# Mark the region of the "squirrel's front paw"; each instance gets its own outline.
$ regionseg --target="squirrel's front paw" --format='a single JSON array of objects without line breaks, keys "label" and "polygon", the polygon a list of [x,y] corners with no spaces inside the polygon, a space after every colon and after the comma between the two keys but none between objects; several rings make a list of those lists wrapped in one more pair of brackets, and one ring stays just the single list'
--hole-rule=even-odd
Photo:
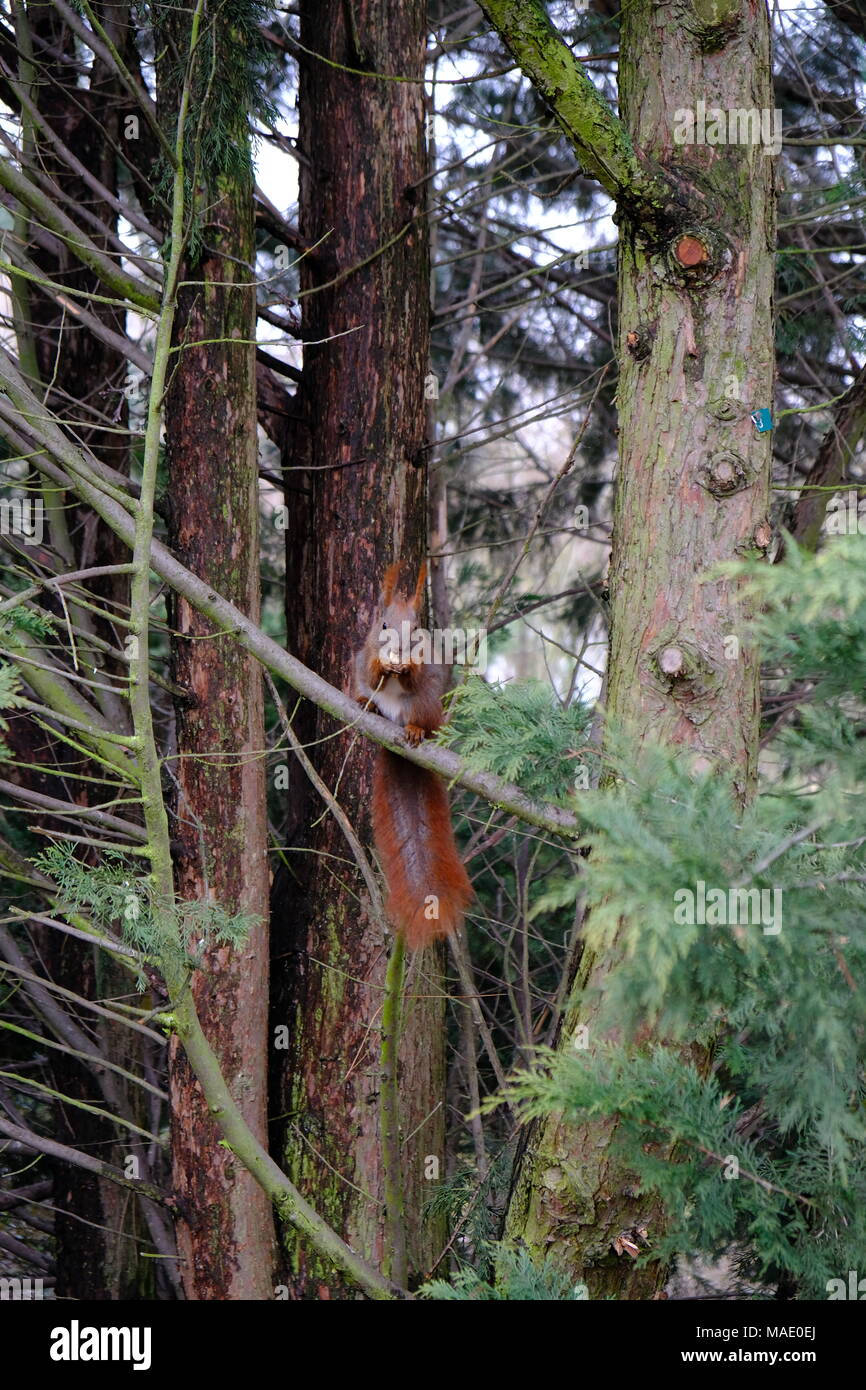
[{"label": "squirrel's front paw", "polygon": [[406,723],[404,730],[406,741],[412,746],[416,746],[422,742],[425,737],[426,731],[423,727],[413,723]]}]

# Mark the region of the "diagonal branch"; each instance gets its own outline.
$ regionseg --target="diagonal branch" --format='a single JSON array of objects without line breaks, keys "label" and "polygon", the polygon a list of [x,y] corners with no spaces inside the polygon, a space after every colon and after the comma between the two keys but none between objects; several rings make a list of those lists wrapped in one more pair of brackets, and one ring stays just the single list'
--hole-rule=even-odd
[{"label": "diagonal branch", "polygon": [[[259,626],[180,563],[168,548],[154,538],[149,549],[151,569],[196,609],[211,619],[217,630],[231,635],[266,668],[288,682],[293,688],[345,724],[354,727],[378,743],[466,788],[529,824],[573,839],[582,831],[578,818],[559,806],[536,803],[521,790],[493,774],[468,769],[460,757],[448,749],[426,743],[414,748],[407,744],[400,729],[379,715],[363,712],[352,699],[305,666],[262,631]],[[105,488],[115,491],[95,473],[93,457],[75,445],[45,419],[43,410],[0,352],[0,382],[26,417],[27,428],[36,445],[47,451],[34,456],[33,464],[61,487],[75,491],[131,549],[135,541],[135,519]],[[15,429],[4,427],[7,438],[17,443]]]},{"label": "diagonal branch", "polygon": [[0,160],[0,184],[34,214],[44,226],[68,245],[70,250],[80,261],[97,275],[104,285],[145,313],[155,314],[159,306],[159,299],[150,286],[127,273],[96,245],[57,205],[51,198],[8,160]]},{"label": "diagonal branch", "polygon": [[638,155],[627,132],[551,22],[538,0],[480,0],[480,7],[507,48],[547,104],[568,139],[585,172],[594,176],[623,212],[649,232],[668,236],[687,212],[687,191],[678,188],[659,166]]},{"label": "diagonal branch", "polygon": [[60,1143],[14,1123],[0,1116],[0,1134],[30,1150],[86,1170],[111,1181],[153,1201],[171,1206],[174,1202],[171,1194],[141,1179],[128,1177],[119,1169],[89,1154]]}]

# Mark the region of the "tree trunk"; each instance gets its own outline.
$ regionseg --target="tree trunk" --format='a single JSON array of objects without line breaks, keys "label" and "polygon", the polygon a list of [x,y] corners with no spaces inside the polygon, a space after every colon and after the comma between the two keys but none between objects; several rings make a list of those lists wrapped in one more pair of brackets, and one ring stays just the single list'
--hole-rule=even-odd
[{"label": "tree trunk", "polygon": [[[267,1144],[268,871],[262,680],[259,666],[227,636],[213,636],[213,626],[178,596],[172,603],[173,679],[188,693],[176,700],[176,756],[166,762],[175,791],[173,838],[176,888],[181,899],[218,904],[226,913],[251,915],[255,922],[241,948],[210,944],[191,980],[196,1008],[233,1096],[260,1142]],[[257,622],[260,608],[258,475],[255,380],[255,296],[248,267],[254,259],[251,177],[223,174],[200,200],[201,238],[209,250],[186,265],[179,304],[177,319],[182,328],[166,408],[171,546],[184,563]],[[177,1038],[172,1040],[170,1077],[174,1182],[179,1201],[178,1246],[186,1297],[198,1300],[267,1300],[274,1296],[274,1231],[270,1203],[254,1179],[224,1145]],[[228,27],[217,20],[215,42],[223,49],[233,41]],[[246,113],[238,112],[236,139],[246,143]],[[181,53],[186,22],[179,19],[174,33]]]},{"label": "tree trunk", "polygon": [[[348,7],[339,0],[310,0],[302,6],[302,44],[334,64],[301,54],[301,234],[316,249],[302,261],[305,353],[302,395],[309,431],[308,472],[287,474],[288,497],[307,489],[288,526],[287,623],[290,649],[334,684],[346,686],[352,657],[366,635],[385,566],[402,558],[408,575],[425,553],[426,476],[424,379],[428,369],[429,322],[423,88],[425,8],[421,0],[364,0]],[[292,1180],[350,1245],[375,1263],[392,1268],[386,1245],[379,1104],[383,987],[392,934],[373,919],[340,829],[309,794],[289,814],[309,827],[298,838],[308,852],[291,858],[294,881],[279,949],[289,953],[290,1076],[282,1108],[290,1113],[284,1160]],[[409,967],[400,1064],[402,1164],[410,1271],[422,1271],[438,1251],[438,1222],[422,1224],[421,1207],[437,1165],[444,1171],[444,1006],[441,953],[437,948],[413,959]],[[310,750],[319,772],[370,846],[369,811],[374,752],[365,741],[335,736],[335,721],[321,715],[312,726],[321,741]],[[293,1243],[289,1251],[291,1295],[298,1298],[356,1297],[356,1293],[310,1252]]]},{"label": "tree trunk", "polygon": [[[718,561],[764,553],[770,538],[767,517],[771,435],[758,433],[749,412],[773,405],[774,164],[760,143],[676,144],[674,134],[682,108],[773,113],[767,7],[736,3],[660,6],[640,0],[623,11],[620,51],[621,116],[636,150],[694,192],[704,214],[680,223],[672,239],[647,240],[625,215],[620,225],[619,406],[620,456],[610,581],[612,618],[607,717],[611,725],[629,725],[640,741],[664,742],[693,750],[696,770],[733,769],[738,795],[748,797],[757,768],[758,654],[731,641],[742,619],[735,583],[704,578]],[[629,1255],[614,1252],[614,1238],[641,1226],[656,1244],[663,1217],[657,1205],[636,1193],[632,1177],[612,1149],[617,1120],[607,1117],[576,1125],[554,1116],[532,1133],[508,1216],[508,1239],[523,1242],[534,1256],[552,1255],[587,1284],[591,1297],[650,1297],[666,1274],[659,1262],[637,1270]],[[618,954],[606,958],[585,953],[563,1031],[563,1046],[568,1048],[577,1022],[593,1026],[595,1011],[580,1004],[586,987],[601,987]]]}]

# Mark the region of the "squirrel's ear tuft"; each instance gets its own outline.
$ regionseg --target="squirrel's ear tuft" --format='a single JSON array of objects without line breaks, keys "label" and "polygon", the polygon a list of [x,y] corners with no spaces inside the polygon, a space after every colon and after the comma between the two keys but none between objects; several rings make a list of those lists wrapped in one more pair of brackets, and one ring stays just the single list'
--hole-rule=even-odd
[{"label": "squirrel's ear tuft", "polygon": [[389,566],[385,572],[383,583],[383,600],[386,605],[390,603],[393,595],[394,589],[399,577],[400,564],[399,561]]},{"label": "squirrel's ear tuft", "polygon": [[419,570],[417,582],[413,600],[413,606],[416,612],[419,610],[424,596],[424,588],[427,571],[427,566],[426,561],[422,561]]}]

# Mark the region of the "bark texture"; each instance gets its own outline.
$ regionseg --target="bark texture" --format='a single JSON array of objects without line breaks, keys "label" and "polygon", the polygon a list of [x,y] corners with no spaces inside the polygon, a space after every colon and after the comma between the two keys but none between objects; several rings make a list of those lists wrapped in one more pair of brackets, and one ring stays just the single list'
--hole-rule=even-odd
[{"label": "bark texture", "polygon": [[[287,562],[287,625],[290,649],[327,679],[345,687],[353,654],[365,638],[385,567],[395,558],[416,569],[425,549],[426,472],[424,379],[428,368],[429,327],[423,82],[426,7],[418,0],[309,1],[302,6],[301,103],[301,234],[316,250],[301,262],[305,352],[301,394],[308,426],[305,472],[286,474],[290,511]],[[303,786],[292,783],[289,813],[294,841],[308,852],[290,857],[292,883],[279,908],[278,949],[288,957],[289,975],[281,1005],[292,1045],[281,1108],[289,1113],[284,1159],[289,1176],[348,1243],[376,1264],[391,1267],[386,1245],[379,1104],[383,985],[392,936],[370,913],[363,887],[339,828]],[[423,1271],[437,1252],[437,1223],[422,1222],[421,1205],[430,1191],[429,1173],[443,1163],[444,1019],[440,950],[430,949],[409,964],[399,1067],[405,1216],[410,1270]],[[335,735],[335,721],[310,713],[301,735],[320,739],[311,750],[316,766],[370,846],[373,751],[364,740]],[[314,1256],[293,1242],[288,1249],[290,1290],[295,1298],[343,1298],[357,1295]]]},{"label": "bark texture", "polygon": [[[242,947],[211,945],[203,951],[191,984],[201,1023],[244,1118],[261,1142],[267,1143],[268,880],[263,701],[261,669],[229,636],[214,636],[213,626],[178,596],[173,602],[172,676],[187,693],[176,702],[176,757],[168,760],[175,796],[173,840],[177,894],[193,902],[213,901],[230,914],[251,915],[255,921]],[[259,521],[255,375],[255,301],[249,266],[254,258],[251,180],[240,175],[222,176],[199,203],[201,241],[210,249],[187,267],[179,304],[178,321],[183,327],[166,408],[171,545],[188,566],[257,622],[259,617]],[[176,1233],[186,1296],[192,1299],[264,1300],[274,1297],[274,1231],[270,1203],[251,1175],[224,1145],[179,1042],[172,1040],[170,1075],[173,1171],[180,1212]],[[246,139],[245,118],[240,114],[237,139]],[[233,39],[227,29],[217,41],[229,45]]]},{"label": "bark texture", "polygon": [[[773,114],[767,7],[697,1],[661,6],[639,0],[623,12],[620,53],[621,115],[633,144],[689,190],[690,218],[668,240],[646,235],[625,216],[620,226],[619,389],[620,457],[610,582],[612,619],[607,718],[632,729],[639,742],[663,742],[694,750],[697,767],[733,769],[738,794],[748,797],[757,766],[758,653],[726,642],[742,625],[736,584],[705,576],[718,561],[763,553],[769,544],[768,507],[770,435],[757,433],[749,412],[773,401],[774,161],[759,143],[677,144],[678,112],[704,105],[728,113],[744,110]],[[649,1298],[665,1277],[658,1262],[637,1270],[629,1255],[615,1253],[615,1238],[645,1227],[652,1244],[664,1219],[657,1206],[639,1194],[615,1149],[616,1121],[610,1117],[574,1126],[555,1116],[532,1133],[509,1213],[507,1234],[539,1257],[552,1254],[588,1286],[590,1297]],[[578,1022],[593,1026],[596,1010],[580,1003],[587,989],[602,988],[617,953],[606,959],[584,954],[562,1035],[569,1041]]]}]

